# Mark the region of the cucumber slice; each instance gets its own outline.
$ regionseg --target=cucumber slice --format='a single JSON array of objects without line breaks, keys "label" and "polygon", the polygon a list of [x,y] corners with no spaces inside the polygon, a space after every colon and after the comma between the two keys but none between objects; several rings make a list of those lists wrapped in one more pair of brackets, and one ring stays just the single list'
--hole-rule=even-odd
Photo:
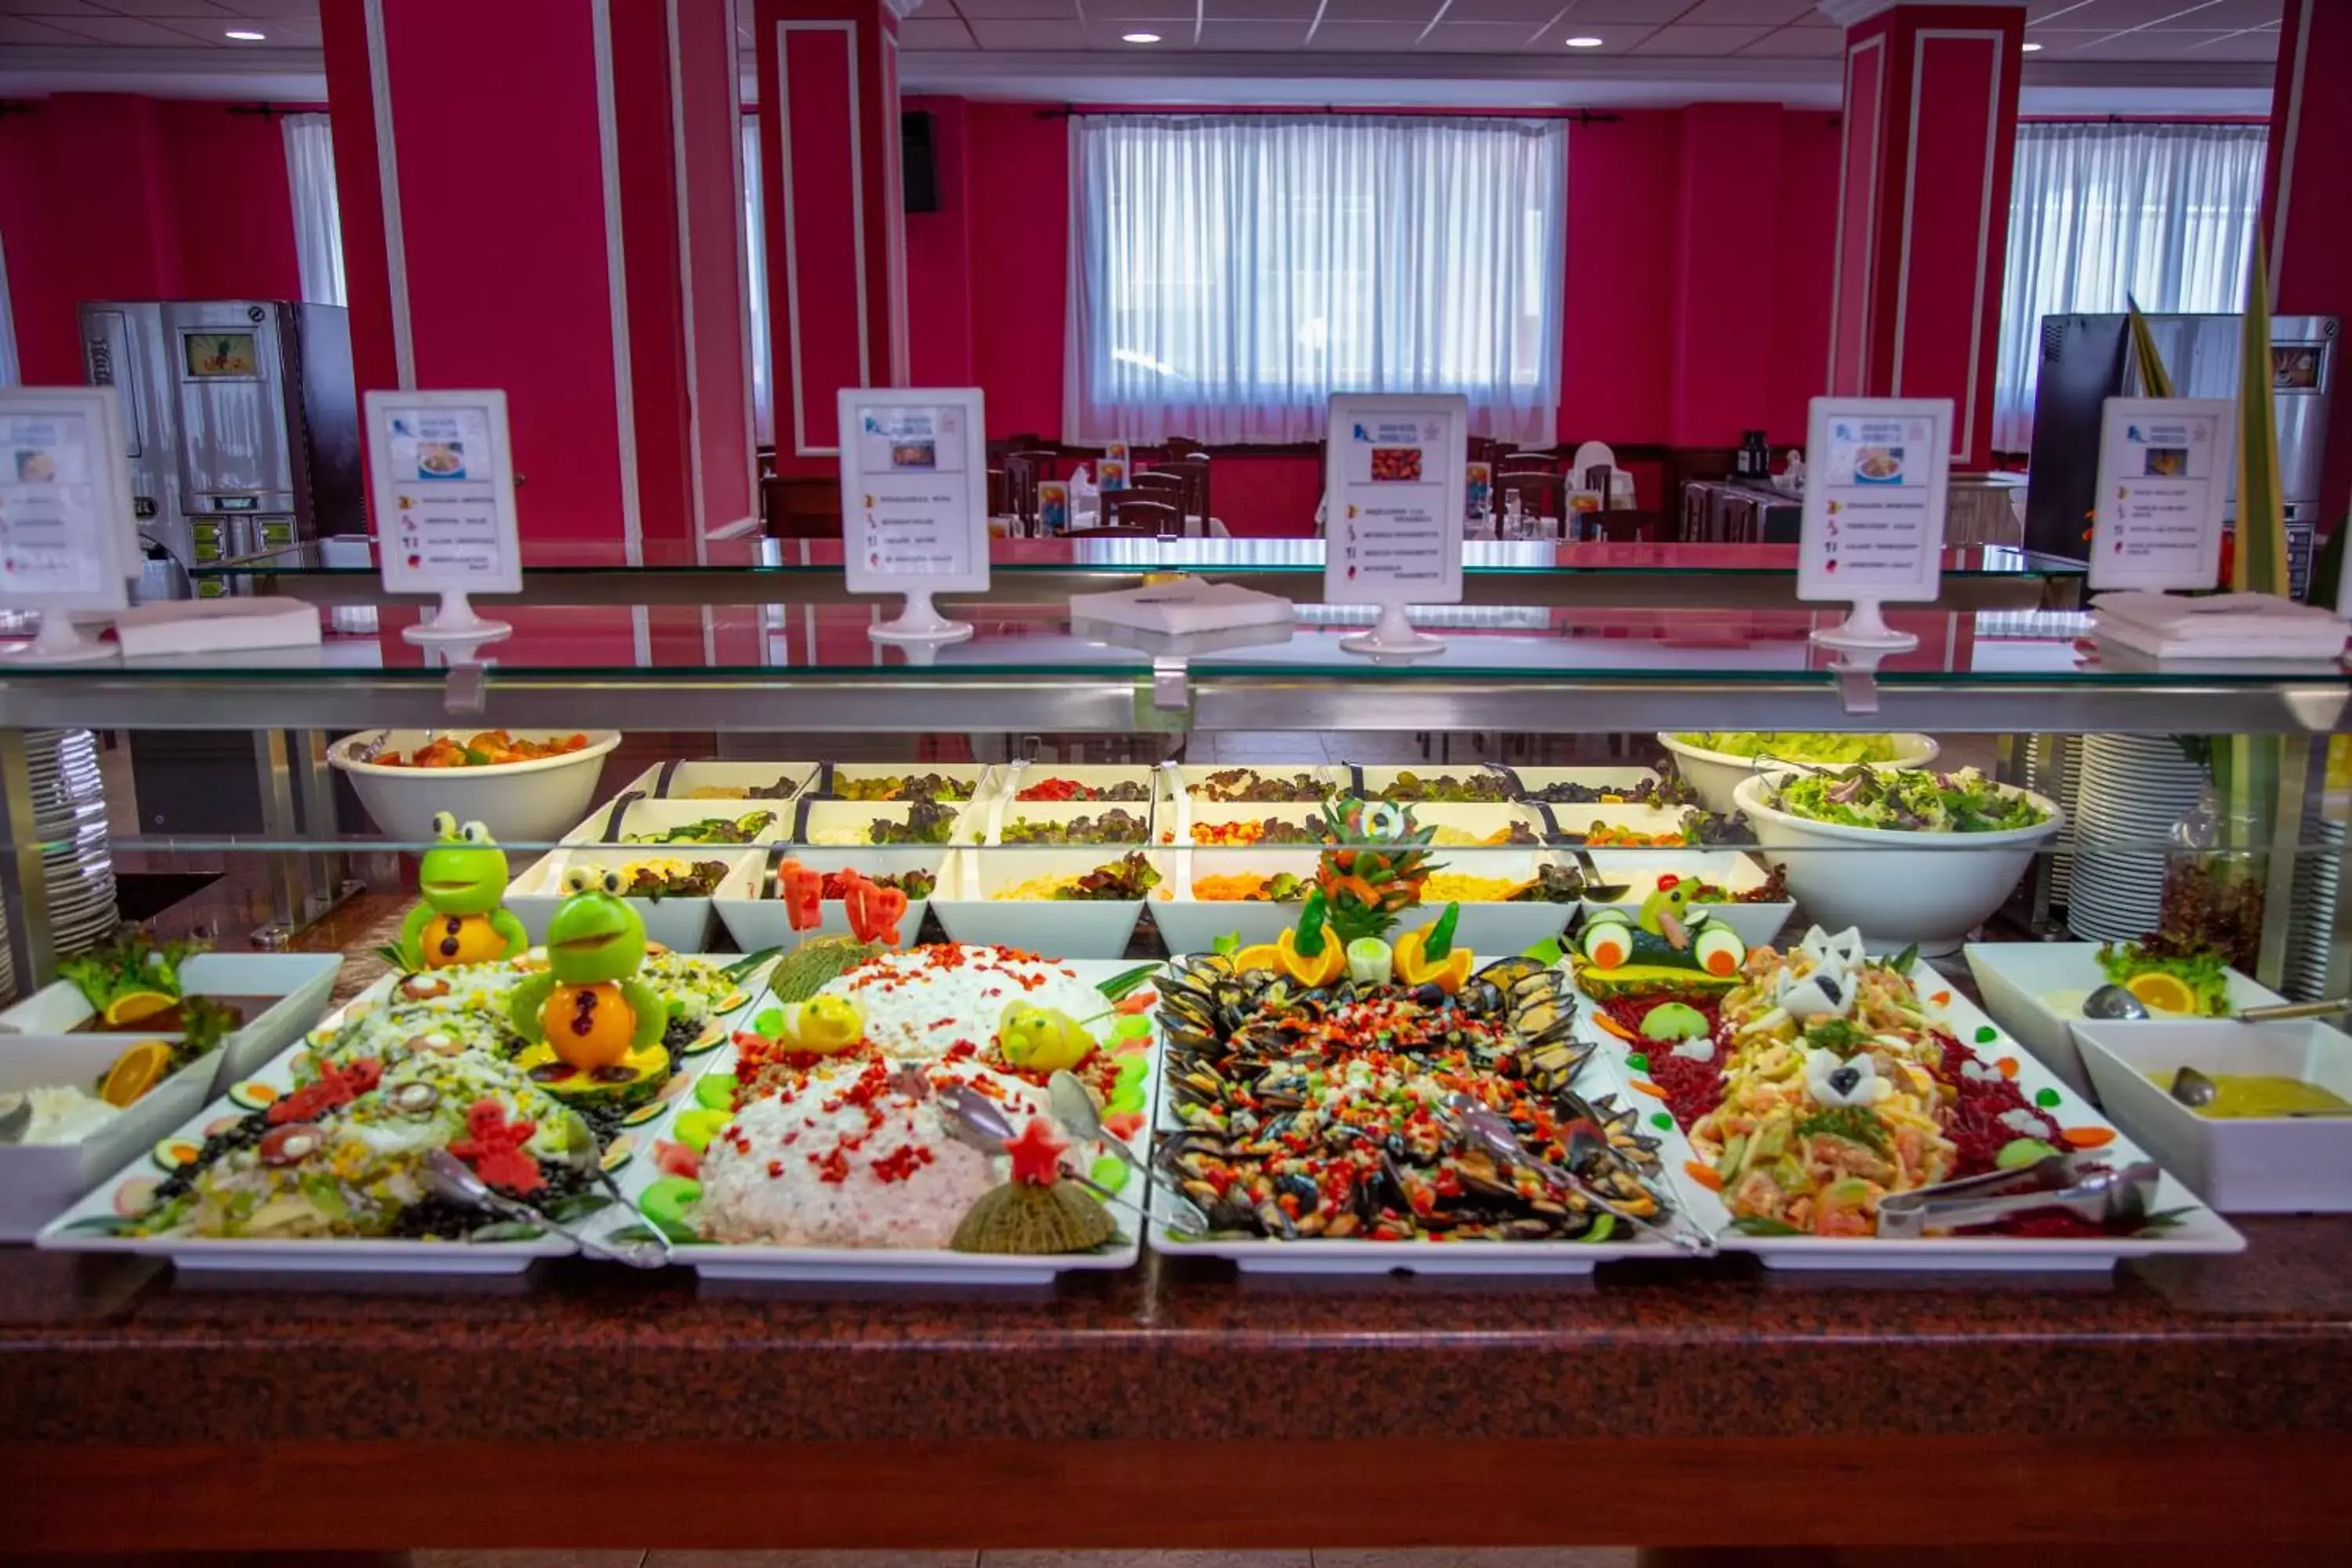
[{"label": "cucumber slice", "polygon": [[649,1184],[639,1197],[638,1206],[646,1220],[674,1241],[689,1242],[699,1239],[688,1216],[701,1194],[700,1184],[688,1177],[665,1176]]},{"label": "cucumber slice", "polygon": [[740,1083],[735,1075],[715,1073],[705,1076],[696,1082],[693,1092],[697,1104],[712,1109],[731,1110],[734,1095]]}]

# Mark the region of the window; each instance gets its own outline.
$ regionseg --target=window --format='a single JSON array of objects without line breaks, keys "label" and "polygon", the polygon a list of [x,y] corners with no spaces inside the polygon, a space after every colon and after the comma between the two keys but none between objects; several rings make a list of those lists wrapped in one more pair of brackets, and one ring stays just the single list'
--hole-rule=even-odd
[{"label": "window", "polygon": [[0,387],[18,385],[20,372],[7,281],[5,251],[0,251]]},{"label": "window", "polygon": [[2025,124],[2018,134],[1996,377],[1994,447],[2006,452],[2030,451],[2042,318],[2052,313],[2123,311],[2133,299],[2147,312],[2236,312],[2242,310],[2263,179],[2266,130],[2263,125],[2120,124]]},{"label": "window", "polygon": [[1066,436],[1074,441],[1155,440],[1174,435],[1219,443],[1319,440],[1333,392],[1460,392],[1471,400],[1473,433],[1541,447],[1555,439],[1560,370],[1567,137],[1559,121],[1421,116],[1075,116]]},{"label": "window", "polygon": [[331,131],[327,114],[297,114],[285,117],[283,126],[302,298],[306,302],[342,306],[347,304]]},{"label": "window", "polygon": [[751,339],[751,367],[756,442],[764,445],[773,441],[772,345],[768,327],[769,295],[762,210],[761,158],[758,116],[745,113],[740,125],[742,170],[743,239],[748,308],[747,325]]}]

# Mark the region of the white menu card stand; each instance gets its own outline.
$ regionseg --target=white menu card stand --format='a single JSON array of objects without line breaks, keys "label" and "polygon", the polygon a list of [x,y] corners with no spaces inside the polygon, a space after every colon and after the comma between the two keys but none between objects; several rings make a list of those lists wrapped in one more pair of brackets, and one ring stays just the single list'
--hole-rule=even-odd
[{"label": "white menu card stand", "polygon": [[2234,475],[2234,404],[2229,399],[2113,398],[2104,401],[2088,583],[2093,589],[2210,590],[2219,583],[2224,503]]},{"label": "white menu card stand", "polygon": [[128,584],[141,560],[130,497],[124,427],[117,388],[0,388],[0,606],[40,612],[40,625],[34,640],[7,656],[15,663],[66,663],[113,658],[117,647],[90,637],[73,620],[72,612],[120,612],[129,606]]},{"label": "white menu card stand", "polygon": [[1885,602],[1931,602],[1938,593],[1954,404],[1948,399],[1815,398],[1811,399],[1797,592],[1800,601],[1848,601],[1853,606],[1844,623],[1812,632],[1811,641],[1832,647],[1903,651],[1917,646],[1917,637],[1888,627],[1880,609]]},{"label": "white menu card stand", "polygon": [[472,592],[519,594],[523,586],[507,400],[502,390],[431,391],[375,390],[364,395],[381,578],[387,594],[437,595],[438,606],[432,620],[403,627],[403,639],[417,645],[482,644],[510,636],[510,625],[479,617],[469,602]]},{"label": "white menu card stand", "polygon": [[904,644],[945,644],[971,637],[971,625],[945,619],[932,603],[936,592],[985,593],[990,581],[983,394],[977,388],[943,389],[842,387],[837,395],[846,587],[854,594],[902,593],[906,605],[900,617],[868,628],[875,640]]},{"label": "white menu card stand", "polygon": [[1339,395],[1330,398],[1327,434],[1326,604],[1375,605],[1379,616],[1372,629],[1340,639],[1345,651],[1387,657],[1415,657],[1443,651],[1444,641],[1415,631],[1407,616],[1408,604],[1457,604],[1462,596],[1462,551],[1465,508],[1468,403],[1461,395]]}]

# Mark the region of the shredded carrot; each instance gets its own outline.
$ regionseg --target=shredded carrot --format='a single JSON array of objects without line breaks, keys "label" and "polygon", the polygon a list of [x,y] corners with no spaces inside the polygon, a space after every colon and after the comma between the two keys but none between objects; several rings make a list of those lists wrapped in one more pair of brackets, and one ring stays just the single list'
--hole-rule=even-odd
[{"label": "shredded carrot", "polygon": [[1661,1100],[1665,1100],[1669,1099],[1668,1093],[1654,1083],[1645,1079],[1635,1079],[1629,1080],[1630,1086],[1634,1091],[1647,1095]]},{"label": "shredded carrot", "polygon": [[2015,1058],[2004,1057],[1997,1059],[1994,1065],[1997,1070],[2004,1079],[2014,1079],[2019,1072],[2019,1064]]},{"label": "shredded carrot", "polygon": [[2079,1149],[2094,1149],[2103,1147],[2113,1142],[2116,1136],[2114,1130],[2103,1127],[2079,1127],[2063,1129],[2061,1134],[2067,1142]]},{"label": "shredded carrot", "polygon": [[1640,1043],[1641,1037],[1616,1021],[1605,1013],[1596,1012],[1591,1015],[1593,1022],[1603,1030],[1629,1043]]},{"label": "shredded carrot", "polygon": [[1685,1172],[1694,1180],[1710,1191],[1720,1192],[1723,1184],[1722,1179],[1714,1167],[1694,1161],[1685,1161]]}]

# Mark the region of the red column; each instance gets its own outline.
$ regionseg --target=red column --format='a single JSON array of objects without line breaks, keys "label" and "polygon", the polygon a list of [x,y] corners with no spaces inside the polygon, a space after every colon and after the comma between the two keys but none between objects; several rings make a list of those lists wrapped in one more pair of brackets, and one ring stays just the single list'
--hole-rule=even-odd
[{"label": "red column", "polygon": [[[2283,19],[2265,176],[2263,230],[2268,249],[2270,293],[2276,315],[2332,315],[2352,322],[2352,165],[2344,155],[2352,146],[2352,5],[2323,0],[2288,0]],[[2352,490],[2352,398],[2342,379],[2347,366],[2340,334],[2318,525],[2324,533],[2342,524]]]},{"label": "red column", "polygon": [[837,469],[835,394],[842,385],[907,385],[908,374],[897,22],[918,0],[756,0],[763,212],[767,244],[777,468],[784,475],[823,475]]},{"label": "red column", "polygon": [[355,356],[362,388],[495,386],[508,391],[525,541],[584,544],[603,560],[695,561],[702,534],[754,511],[736,157],[733,0],[506,0],[494,7],[454,0],[321,0]]},{"label": "red column", "polygon": [[1982,468],[1990,463],[1992,395],[2025,10],[2022,0],[1953,5],[1890,4],[1887,0],[1825,0],[1822,8],[1846,26],[1843,142],[1827,387],[1840,395],[1950,397],[1956,402],[1954,466]]}]

